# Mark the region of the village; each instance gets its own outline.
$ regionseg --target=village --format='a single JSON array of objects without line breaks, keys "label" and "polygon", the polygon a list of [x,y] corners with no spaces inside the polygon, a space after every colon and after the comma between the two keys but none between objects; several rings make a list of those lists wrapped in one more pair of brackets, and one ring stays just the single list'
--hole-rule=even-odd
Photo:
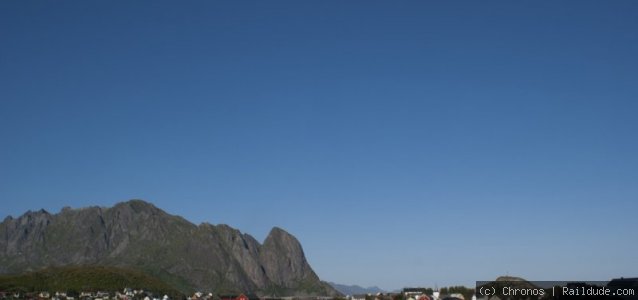
[{"label": "village", "polygon": [[[470,300],[461,293],[451,293],[447,295],[443,295],[438,291],[432,291],[432,289],[418,288],[405,288],[401,292],[389,293],[364,294],[348,295],[341,297],[315,296],[295,297],[261,297],[248,293],[216,295],[210,292],[196,292],[189,296],[180,296],[178,300],[466,300]],[[69,293],[60,291],[20,292],[6,292],[0,291],[0,300],[99,300],[172,300],[178,296],[171,297],[168,295],[140,289],[125,288],[120,291],[110,292],[104,291]],[[476,300],[476,296],[471,296],[471,300]]]}]

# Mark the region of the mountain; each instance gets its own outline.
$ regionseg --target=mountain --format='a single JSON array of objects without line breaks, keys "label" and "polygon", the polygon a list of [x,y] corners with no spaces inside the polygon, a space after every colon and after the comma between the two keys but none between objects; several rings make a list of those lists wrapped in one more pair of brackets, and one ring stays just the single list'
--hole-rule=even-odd
[{"label": "mountain", "polygon": [[341,293],[345,295],[369,294],[385,293],[384,292],[384,291],[377,287],[376,286],[372,287],[365,288],[357,285],[346,285],[330,282],[328,282],[332,287]]},{"label": "mountain", "polygon": [[530,282],[520,277],[505,275],[504,276],[500,276],[495,279],[495,281],[500,282],[518,282],[523,283]]},{"label": "mountain", "polygon": [[535,285],[531,282],[524,279],[520,277],[511,276],[501,276],[497,277],[494,281],[484,282],[477,282],[476,290],[478,291],[486,289],[489,290],[493,290],[495,294],[487,295],[488,296],[497,296],[502,299],[521,300],[539,299],[539,295],[516,295],[510,294],[504,295],[503,291],[511,289],[532,290],[537,290],[542,288]]},{"label": "mountain", "polygon": [[51,214],[44,210],[29,211],[18,218],[7,217],[0,225],[0,274],[15,274],[38,270],[49,267],[70,266],[107,266],[136,269],[161,279],[184,292],[198,290],[219,293],[254,293],[259,295],[288,296],[322,295],[331,296],[338,295],[337,291],[319,279],[306,260],[302,247],[295,237],[277,227],[273,228],[262,245],[253,237],[226,225],[213,225],[206,223],[195,225],[178,216],[171,215],[149,203],[139,200],[130,200],[109,208],[93,207],[78,209],[64,208],[59,214]]}]

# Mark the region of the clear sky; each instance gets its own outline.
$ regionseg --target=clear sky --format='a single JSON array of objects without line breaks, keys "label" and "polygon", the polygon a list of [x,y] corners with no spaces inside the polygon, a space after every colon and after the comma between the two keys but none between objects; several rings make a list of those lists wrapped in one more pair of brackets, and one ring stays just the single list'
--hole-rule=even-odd
[{"label": "clear sky", "polygon": [[109,205],[132,198],[144,198],[170,213],[181,215],[193,222],[226,223],[263,240],[272,226],[281,226],[299,238],[315,271],[323,280],[393,289],[402,287],[465,284],[509,274],[537,280],[606,280],[616,276],[638,276],[638,55],[638,1],[316,1],[0,1],[0,218],[42,208],[56,213],[64,206]]}]

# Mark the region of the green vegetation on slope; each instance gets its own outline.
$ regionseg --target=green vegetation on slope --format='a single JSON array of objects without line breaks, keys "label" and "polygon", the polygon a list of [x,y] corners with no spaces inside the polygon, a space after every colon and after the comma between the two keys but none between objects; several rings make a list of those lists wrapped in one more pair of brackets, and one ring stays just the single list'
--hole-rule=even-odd
[{"label": "green vegetation on slope", "polygon": [[75,266],[69,267],[50,268],[34,272],[17,275],[0,275],[0,290],[9,291],[32,292],[46,291],[53,292],[57,291],[66,292],[72,295],[82,292],[108,291],[112,292],[119,291],[126,287],[145,290],[151,292],[164,295],[168,295],[173,299],[181,299],[181,293],[176,289],[157,278],[148,275],[142,272],[134,270],[113,267],[95,266]]}]

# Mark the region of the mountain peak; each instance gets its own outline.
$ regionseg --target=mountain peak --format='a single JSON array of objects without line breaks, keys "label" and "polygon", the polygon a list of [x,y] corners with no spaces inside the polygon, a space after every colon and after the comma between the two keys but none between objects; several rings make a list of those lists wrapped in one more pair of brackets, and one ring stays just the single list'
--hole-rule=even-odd
[{"label": "mountain peak", "polygon": [[520,277],[511,276],[507,275],[503,275],[505,276],[501,276],[497,277],[495,281],[499,282],[500,281],[517,282],[523,282],[528,281]]},{"label": "mountain peak", "polygon": [[159,209],[151,203],[141,199],[132,199],[127,201],[117,203],[114,207],[128,207],[132,208],[137,211],[138,210],[155,209]]},{"label": "mountain peak", "polygon": [[277,238],[288,237],[292,237],[292,235],[283,229],[279,227],[276,226],[272,228],[268,235],[266,239],[271,238]]},{"label": "mountain peak", "polygon": [[49,215],[49,212],[42,208],[36,211],[29,210],[23,214],[26,216],[34,216],[45,215]]}]

